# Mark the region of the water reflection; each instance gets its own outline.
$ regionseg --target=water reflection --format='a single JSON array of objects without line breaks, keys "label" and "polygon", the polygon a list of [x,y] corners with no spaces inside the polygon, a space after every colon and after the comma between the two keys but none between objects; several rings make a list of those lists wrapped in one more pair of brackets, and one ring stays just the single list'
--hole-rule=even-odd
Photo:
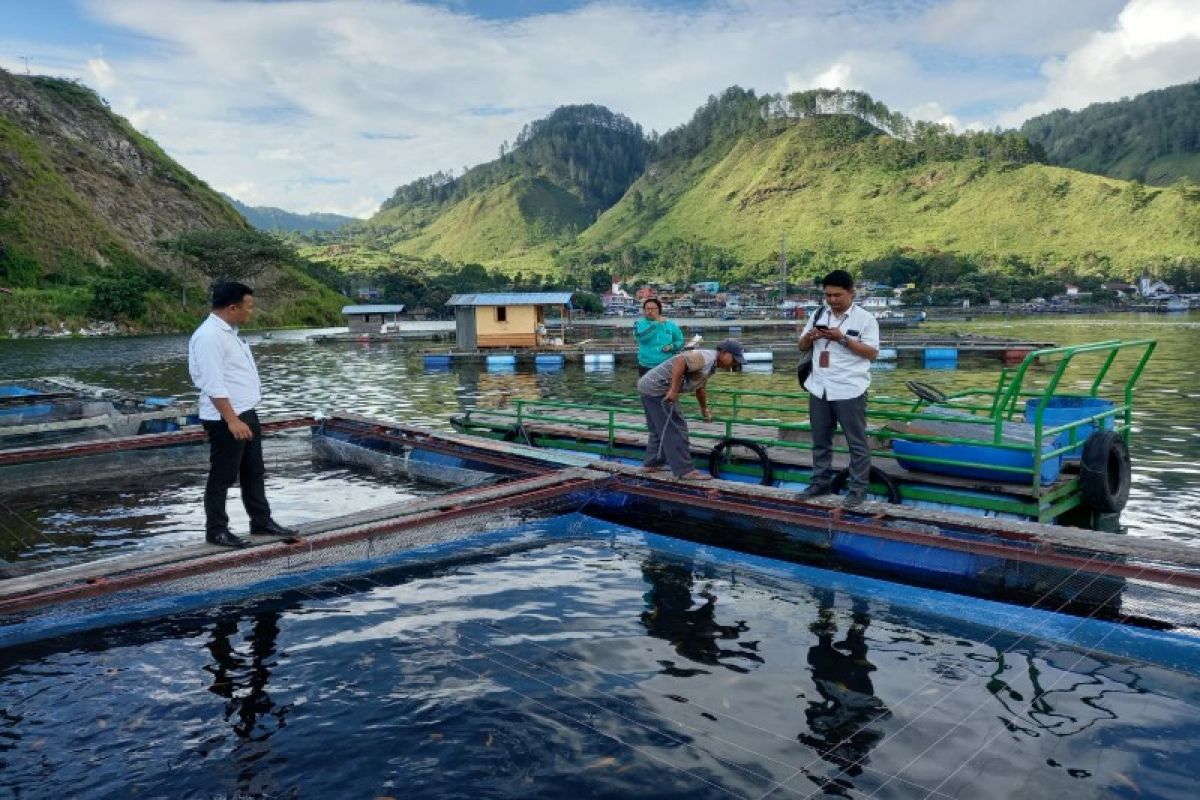
[{"label": "water reflection", "polygon": [[[891,713],[875,692],[871,675],[877,668],[868,658],[866,633],[871,621],[865,602],[856,599],[849,626],[842,641],[835,641],[838,631],[834,592],[814,588],[813,593],[818,607],[817,616],[809,628],[818,640],[809,650],[807,658],[814,686],[822,699],[809,701],[805,714],[809,730],[798,734],[798,740],[817,751],[821,758],[837,766],[843,776],[856,777],[862,774],[872,750],[886,735],[877,723],[891,717]],[[828,791],[854,788],[839,776],[824,788]]]},{"label": "water reflection", "polygon": [[[640,618],[649,635],[669,641],[680,656],[691,663],[722,667],[732,671],[744,673],[764,660],[755,652],[758,642],[737,642],[737,648],[721,644],[735,641],[750,629],[743,619],[727,625],[719,623],[716,616],[718,598],[707,585],[698,592],[700,602],[697,606],[693,591],[695,581],[691,564],[648,559],[642,563],[642,577],[651,587],[644,595],[646,610],[641,613]],[[677,665],[674,661],[665,660],[660,662],[663,674],[679,677],[709,674],[709,670]]]},{"label": "water reflection", "polygon": [[264,741],[284,726],[290,706],[276,707],[267,690],[271,672],[278,665],[275,660],[280,614],[272,610],[253,614],[251,629],[245,639],[246,653],[240,651],[234,640],[239,631],[240,617],[221,618],[214,625],[206,646],[214,661],[204,666],[204,670],[213,676],[208,691],[225,699],[224,719],[232,722],[232,730],[241,740]]}]

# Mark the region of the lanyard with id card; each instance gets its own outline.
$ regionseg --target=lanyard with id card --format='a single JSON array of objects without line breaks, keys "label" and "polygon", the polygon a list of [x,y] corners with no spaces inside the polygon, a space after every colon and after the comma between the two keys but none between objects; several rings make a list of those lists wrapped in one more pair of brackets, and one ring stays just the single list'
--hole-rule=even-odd
[{"label": "lanyard with id card", "polygon": [[[829,350],[830,344],[828,340],[825,340],[823,348],[819,354],[818,361],[818,365],[822,368],[829,368],[830,364],[830,355]],[[848,310],[840,322],[834,328],[840,330],[849,317]]]}]

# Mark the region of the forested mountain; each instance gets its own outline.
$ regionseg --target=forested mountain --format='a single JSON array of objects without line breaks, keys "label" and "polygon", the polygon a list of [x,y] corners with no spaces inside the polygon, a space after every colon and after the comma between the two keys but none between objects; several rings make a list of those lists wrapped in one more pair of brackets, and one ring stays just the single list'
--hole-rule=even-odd
[{"label": "forested mountain", "polygon": [[222,195],[246,220],[252,227],[265,231],[290,232],[325,231],[334,231],[358,219],[331,213],[319,213],[300,214],[269,206],[249,206],[227,195]]},{"label": "forested mountain", "polygon": [[1149,92],[1117,102],[1094,104],[1076,112],[1061,109],[1031,119],[1022,126],[1021,132],[1043,148],[1050,163],[1107,176],[1158,185],[1168,185],[1183,177],[1200,183],[1200,80],[1192,83]]},{"label": "forested mountain", "polygon": [[17,76],[0,70],[0,285],[15,291],[0,297],[0,336],[67,321],[74,327],[90,319],[119,320],[135,329],[180,329],[203,317],[205,293],[217,261],[196,257],[202,251],[173,248],[175,241],[212,231],[222,232],[210,241],[235,247],[226,253],[261,255],[255,266],[257,285],[276,295],[265,306],[264,321],[321,323],[337,318],[336,294],[320,284],[285,252],[261,241],[225,199],[169,157],[154,143],[114,113],[96,93],[75,82],[40,76]]},{"label": "forested mountain", "polygon": [[[594,107],[564,109],[527,128],[514,149],[458,178],[442,173],[400,188],[370,223],[350,228],[340,244],[325,248],[330,260],[352,270],[367,257],[372,269],[385,269],[389,259],[440,259],[559,276],[583,285],[599,269],[627,276],[687,280],[714,278],[768,279],[778,273],[781,238],[794,277],[882,261],[955,263],[968,270],[1127,276],[1169,264],[1200,264],[1200,193],[1186,185],[1158,190],[1049,165],[1044,148],[1018,131],[958,133],[935,123],[910,120],[861,92],[826,89],[770,96],[733,86],[700,107],[686,124],[634,146],[641,134],[631,122]],[[622,160],[607,172],[580,152],[618,154]],[[597,129],[608,135],[608,149],[585,146]],[[626,181],[632,181],[617,202],[603,207]]]},{"label": "forested mountain", "polygon": [[560,107],[546,118],[526,125],[511,147],[502,143],[498,159],[475,167],[456,177],[443,171],[398,188],[375,216],[356,228],[365,239],[400,253],[460,260],[502,262],[546,242],[568,240],[591,224],[599,213],[619,199],[644,168],[648,145],[640,127],[624,116],[594,105]]}]

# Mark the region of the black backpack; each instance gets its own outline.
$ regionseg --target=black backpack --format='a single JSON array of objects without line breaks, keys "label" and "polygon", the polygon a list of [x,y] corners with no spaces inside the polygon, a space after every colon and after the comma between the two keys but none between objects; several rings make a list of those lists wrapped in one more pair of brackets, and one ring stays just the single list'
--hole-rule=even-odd
[{"label": "black backpack", "polygon": [[[815,346],[806,351],[801,351],[797,369],[797,377],[800,387],[803,388],[805,383],[811,374],[813,367],[813,356],[815,348]],[[823,305],[815,313],[813,320],[814,327],[819,320],[822,313],[828,311],[827,307]]]}]

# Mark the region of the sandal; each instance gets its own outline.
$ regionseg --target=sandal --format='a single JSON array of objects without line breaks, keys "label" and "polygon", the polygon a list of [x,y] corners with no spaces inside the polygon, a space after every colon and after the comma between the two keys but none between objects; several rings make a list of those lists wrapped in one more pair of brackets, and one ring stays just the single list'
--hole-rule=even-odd
[{"label": "sandal", "polygon": [[658,473],[670,471],[670,467],[666,465],[657,465],[653,466],[643,465],[637,468],[639,472],[646,473]]},{"label": "sandal", "polygon": [[709,474],[696,470],[690,472],[678,477],[679,480],[695,482],[704,482],[714,480],[714,478]]}]

